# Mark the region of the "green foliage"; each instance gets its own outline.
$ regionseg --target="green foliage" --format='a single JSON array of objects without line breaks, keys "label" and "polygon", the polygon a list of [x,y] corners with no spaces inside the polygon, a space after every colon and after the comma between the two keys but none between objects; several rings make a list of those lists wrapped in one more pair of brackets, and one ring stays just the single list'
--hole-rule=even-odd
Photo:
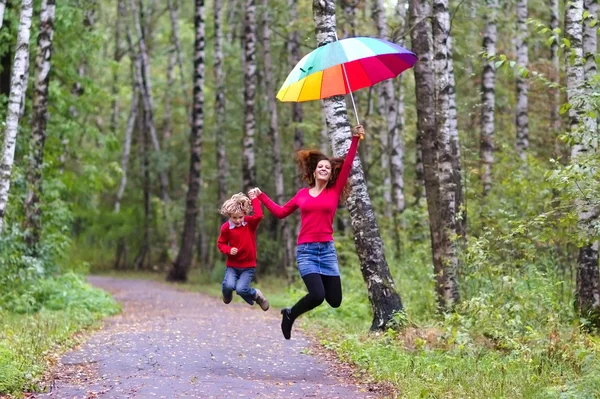
[{"label": "green foliage", "polygon": [[72,335],[82,329],[93,325],[101,318],[115,313],[120,309],[114,300],[103,291],[93,288],[80,277],[74,274],[66,274],[58,277],[43,279],[27,284],[23,283],[13,290],[3,290],[0,299],[0,393],[19,393],[24,390],[35,390],[46,367],[46,359],[53,352],[72,341]]}]

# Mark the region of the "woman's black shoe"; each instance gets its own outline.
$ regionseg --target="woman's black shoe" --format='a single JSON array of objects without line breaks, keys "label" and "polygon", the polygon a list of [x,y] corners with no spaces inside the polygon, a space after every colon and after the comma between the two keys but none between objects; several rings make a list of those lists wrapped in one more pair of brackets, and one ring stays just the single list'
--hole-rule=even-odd
[{"label": "woman's black shoe", "polygon": [[291,337],[291,331],[294,320],[291,317],[291,309],[287,308],[281,310],[282,317],[281,328],[285,339],[289,340]]}]

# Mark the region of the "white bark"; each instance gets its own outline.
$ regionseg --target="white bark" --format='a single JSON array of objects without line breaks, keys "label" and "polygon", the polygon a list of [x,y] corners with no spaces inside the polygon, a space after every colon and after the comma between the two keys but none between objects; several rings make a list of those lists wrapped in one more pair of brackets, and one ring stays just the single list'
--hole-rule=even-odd
[{"label": "white bark", "polygon": [[[134,0],[130,0],[130,6],[133,17],[134,26],[136,30],[138,41],[138,57],[136,57],[135,67],[137,83],[141,89],[145,128],[150,137],[154,151],[160,158],[161,152],[161,147],[158,138],[154,116],[154,107],[151,78],[150,65],[150,60],[146,44],[146,38],[141,23],[141,18],[137,11]],[[162,168],[158,171],[161,190],[161,198],[163,202],[168,233],[170,251],[169,255],[173,258],[178,251],[176,234],[170,214],[170,197],[168,193],[169,184],[167,171]],[[127,36],[131,48],[132,46],[132,38],[127,28]]]},{"label": "white bark", "polygon": [[4,16],[6,5],[6,0],[0,0],[0,29],[2,28],[3,24]]},{"label": "white bark", "polygon": [[[482,74],[482,83],[481,130],[480,148],[481,166],[481,177],[484,195],[488,194],[492,186],[492,169],[494,161],[495,101],[495,69],[492,61],[484,63]],[[498,0],[487,0],[486,4],[488,11],[485,15],[486,20],[486,24],[483,36],[483,51],[490,57],[495,56],[496,52],[497,28],[496,24],[497,20]]]},{"label": "white bark", "polygon": [[[552,98],[551,117],[552,129],[555,139],[555,151],[556,155],[561,154],[562,152],[557,136],[561,128],[561,120],[559,111],[561,103],[560,92],[559,88],[552,88]],[[553,80],[556,84],[560,83],[559,39],[557,38],[551,45],[551,60],[554,71],[553,74]],[[553,31],[559,27],[559,0],[551,0],[550,10],[551,12],[550,26]]]},{"label": "white bark", "polygon": [[117,11],[115,27],[115,38],[113,60],[117,65],[112,67],[113,73],[111,93],[112,97],[111,130],[112,134],[116,134],[118,127],[120,105],[119,92],[119,71],[120,61],[123,54],[123,50],[121,45],[122,37],[123,22],[122,20],[126,15],[126,10],[124,0],[117,0]]},{"label": "white bark", "polygon": [[447,0],[434,0],[431,26],[427,17],[431,12],[428,5],[415,0],[411,0],[411,24],[415,27],[411,34],[415,51],[420,60],[415,69],[419,137],[422,148],[425,184],[432,244],[432,250],[438,303],[441,310],[450,309],[459,298],[457,271],[458,265],[458,241],[453,239],[456,230],[457,200],[457,188],[454,171],[455,163],[451,144],[449,104],[452,90],[451,86],[448,44],[450,23]]},{"label": "white bark", "polygon": [[[600,277],[598,261],[598,241],[593,241],[594,233],[592,225],[598,218],[600,214],[600,207],[583,198],[576,201],[580,228],[584,235],[590,236],[590,240],[580,248],[578,258],[576,284],[576,294],[577,308],[580,315],[594,322],[596,326],[600,325]],[[566,72],[567,94],[570,103],[574,97],[583,95],[585,74],[588,65],[584,65],[584,55],[585,39],[582,19],[584,6],[584,0],[572,0],[565,7],[565,37],[570,41],[570,51],[566,51]],[[576,107],[570,107],[569,112],[571,130],[575,132],[583,122],[586,136],[594,136],[597,128],[596,121],[592,118],[582,115],[586,110],[576,109]],[[577,165],[578,161],[585,156],[588,151],[592,150],[588,142],[582,140],[573,145],[571,155],[572,162]]]},{"label": "white bark", "polygon": [[117,213],[120,211],[120,205],[126,187],[127,181],[128,166],[131,147],[131,143],[132,135],[138,115],[140,90],[138,85],[134,83],[134,89],[132,96],[130,113],[126,128],[121,161],[121,170],[122,174],[120,184],[117,193],[114,208],[114,212]]},{"label": "white bark", "polygon": [[[296,26],[298,19],[298,14],[297,9],[299,0],[288,0],[289,16],[289,22],[293,27],[289,33],[287,46],[288,54],[288,59],[289,65],[295,65],[301,59],[300,44],[300,38],[298,30]],[[294,127],[294,153],[304,147],[304,132],[299,126],[303,120],[303,111],[301,103],[292,103],[292,123]],[[304,186],[299,176],[295,176],[295,184],[297,190]],[[298,229],[300,226],[298,223]]]},{"label": "white bark", "polygon": [[188,99],[188,90],[185,75],[185,71],[183,61],[180,38],[179,35],[179,25],[178,27],[179,19],[178,4],[174,3],[174,0],[167,0],[172,28],[172,41],[175,47],[177,63],[179,67],[182,91],[183,93],[184,103],[186,107],[186,115],[188,115],[188,120],[190,120],[190,109],[191,105]]},{"label": "white bark", "polygon": [[29,159],[27,171],[27,190],[25,202],[25,224],[27,231],[27,241],[30,248],[35,248],[39,241],[42,228],[40,203],[42,191],[42,177],[45,141],[47,136],[46,127],[48,116],[48,96],[50,77],[52,49],[52,44],[54,29],[55,0],[42,0],[40,14],[40,28],[37,41],[38,45],[36,63],[32,120],[32,128],[29,152]]},{"label": "white bark", "polygon": [[[517,92],[516,123],[516,129],[517,133],[516,142],[516,150],[521,159],[525,160],[526,156],[526,152],[529,146],[528,115],[528,95],[529,85],[526,79],[518,75],[516,84]],[[528,6],[527,0],[518,0],[516,5],[517,17],[516,51],[517,53],[516,62],[518,66],[528,68],[528,46],[527,42],[528,34],[527,26]]]},{"label": "white bark", "polygon": [[172,90],[175,80],[174,74],[176,63],[176,58],[175,49],[172,49],[169,54],[167,69],[167,85],[164,91],[164,110],[162,128],[163,135],[162,140],[163,147],[166,147],[172,135],[172,99],[173,95]]},{"label": "white bark", "polygon": [[584,77],[586,81],[590,81],[597,73],[596,57],[598,52],[597,45],[598,25],[591,26],[592,21],[597,20],[598,16],[598,0],[584,0],[584,9],[589,15],[584,22],[583,29],[583,55],[585,60],[584,71]]},{"label": "white bark", "polygon": [[[383,196],[385,205],[384,214],[389,221],[392,217],[392,204],[390,154],[390,137],[397,129],[396,118],[397,120],[397,104],[395,99],[393,81],[389,79],[376,86],[378,97],[378,113],[385,121],[384,127],[379,130],[380,148],[380,162],[381,168]],[[373,3],[372,14],[380,38],[387,40],[388,36],[387,21],[386,21],[384,0],[375,0]]]},{"label": "white bark", "polygon": [[[392,199],[393,209],[395,213],[403,212],[405,208],[404,181],[404,140],[403,140],[405,121],[405,117],[403,75],[399,75],[396,79],[397,92],[396,105],[397,109],[396,116],[396,122],[393,129],[390,130],[390,146],[391,150],[390,159],[390,171],[392,187]],[[405,1],[399,1],[396,10],[401,22],[400,35],[404,36],[407,26]],[[404,45],[404,40],[400,40],[399,44]]]},{"label": "white bark", "polygon": [[243,186],[245,192],[256,186],[255,145],[254,137],[256,125],[255,110],[255,103],[257,80],[256,46],[257,40],[256,32],[257,28],[256,21],[256,7],[255,0],[245,0],[244,46],[244,115],[244,130],[242,156],[242,164]]},{"label": "white bark", "polygon": [[214,61],[215,83],[215,132],[217,171],[218,197],[220,205],[227,199],[227,186],[228,166],[226,154],[225,135],[225,84],[223,42],[223,17],[222,12],[223,0],[215,0],[213,9],[214,29],[215,34],[214,45]]},{"label": "white bark", "polygon": [[[201,206],[198,201],[199,196],[202,189],[202,154],[204,119],[204,91],[205,69],[205,26],[204,17],[205,9],[204,0],[195,0],[195,35],[193,104],[192,109],[192,124],[190,134],[190,161],[188,189],[186,195],[184,226],[180,250],[167,279],[173,281],[185,281],[192,262],[197,222],[198,217],[201,212]],[[206,235],[203,231],[203,222],[200,226],[201,232],[199,246],[201,258],[207,259],[207,248],[202,247],[207,244],[205,239]]]},{"label": "white bark", "polygon": [[342,0],[342,5],[345,22],[342,27],[342,37],[346,38],[356,36],[356,21],[357,9],[359,4],[359,0]]},{"label": "white bark", "polygon": [[11,88],[8,103],[8,108],[2,150],[2,157],[0,163],[0,234],[3,230],[6,210],[10,188],[11,175],[14,162],[14,157],[19,120],[21,115],[21,104],[26,88],[26,78],[28,74],[29,44],[31,28],[33,5],[33,0],[23,0],[22,2],[15,55],[11,79]]}]

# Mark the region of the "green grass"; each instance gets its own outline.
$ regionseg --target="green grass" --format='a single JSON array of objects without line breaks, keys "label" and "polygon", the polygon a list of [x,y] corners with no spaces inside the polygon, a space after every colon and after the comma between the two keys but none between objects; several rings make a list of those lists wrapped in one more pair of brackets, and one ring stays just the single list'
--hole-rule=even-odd
[{"label": "green grass", "polygon": [[[33,286],[14,290],[12,296],[4,295],[3,300],[0,304],[0,394],[5,393],[19,395],[24,391],[37,389],[44,372],[50,355],[65,350],[76,342],[74,334],[84,329],[99,326],[99,322],[103,317],[118,312],[119,307],[105,292],[91,287],[76,275],[68,274],[60,277],[37,281]],[[18,312],[25,309],[22,304],[27,303],[30,307],[39,309],[29,313]]]}]

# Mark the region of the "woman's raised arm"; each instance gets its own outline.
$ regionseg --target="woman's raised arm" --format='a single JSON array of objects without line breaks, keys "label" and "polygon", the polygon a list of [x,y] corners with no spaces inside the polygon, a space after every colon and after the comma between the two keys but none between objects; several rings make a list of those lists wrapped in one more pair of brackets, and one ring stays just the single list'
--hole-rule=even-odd
[{"label": "woman's raised arm", "polygon": [[297,195],[288,201],[285,205],[281,206],[274,202],[264,193],[259,190],[261,189],[255,189],[259,191],[258,198],[275,217],[282,219],[288,216],[295,211],[298,207],[296,201]]}]

